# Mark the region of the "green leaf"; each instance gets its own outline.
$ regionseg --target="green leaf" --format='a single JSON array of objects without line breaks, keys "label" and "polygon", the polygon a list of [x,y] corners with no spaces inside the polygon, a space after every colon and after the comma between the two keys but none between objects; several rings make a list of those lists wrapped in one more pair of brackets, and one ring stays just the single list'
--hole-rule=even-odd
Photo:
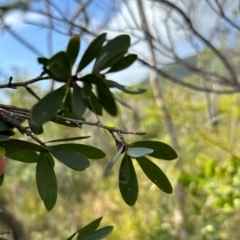
[{"label": "green leaf", "polygon": [[108,42],[101,50],[97,57],[96,61],[94,65],[93,70],[94,73],[98,73],[102,70],[110,66],[114,60],[118,55],[125,54],[127,51],[130,45],[130,39],[129,35],[120,35],[113,39]]},{"label": "green leaf", "polygon": [[153,152],[153,150],[149,148],[142,148],[138,147],[134,147],[132,148],[128,148],[128,155],[131,157],[135,158],[144,156],[149,154]]},{"label": "green leaf", "polygon": [[0,142],[8,141],[10,139],[9,136],[0,134]]},{"label": "green leaf", "polygon": [[91,233],[86,236],[82,238],[83,237],[79,238],[78,236],[77,240],[100,240],[107,236],[108,235],[112,232],[113,228],[112,226],[108,226],[103,228],[102,228],[95,231],[96,232]]},{"label": "green leaf", "polygon": [[90,159],[100,159],[105,157],[106,155],[103,151],[99,149],[92,146],[81,144],[74,144],[70,143],[72,144],[61,144],[57,146],[66,149],[68,149],[72,151],[77,152],[81,154]]},{"label": "green leaf", "polygon": [[57,145],[55,146],[48,147],[49,150],[54,157],[67,166],[72,169],[75,170],[80,171],[78,170],[83,170],[90,166],[90,164],[87,158],[79,153],[71,150],[70,149],[62,148]]},{"label": "green leaf", "polygon": [[72,240],[75,235],[78,234],[78,238],[79,238],[83,237],[92,232],[96,230],[99,226],[102,219],[102,217],[101,217],[97,219],[83,227],[70,236],[67,240]]},{"label": "green leaf", "polygon": [[41,198],[44,202],[46,209],[49,211],[53,208],[56,202],[57,198],[57,182],[54,170],[52,164],[53,159],[50,153],[40,153],[36,168],[36,179],[37,187],[39,194]]},{"label": "green leaf", "polygon": [[71,98],[72,102],[72,106],[73,112],[77,114],[78,115],[83,115],[86,109],[86,104],[82,96],[82,89],[78,86],[79,85],[75,83],[73,86],[73,90],[72,99]]},{"label": "green leaf", "polygon": [[100,80],[101,82],[101,78],[97,76],[94,74],[87,74],[89,75],[85,75],[84,77],[79,78],[79,80],[85,83],[97,84]]},{"label": "green leaf", "polygon": [[156,141],[140,141],[129,144],[132,147],[144,147],[149,148],[154,150],[154,152],[150,154],[148,155],[150,156],[159,159],[169,160],[173,160],[177,158],[178,156],[174,149],[168,145],[162,142]]},{"label": "green leaf", "polygon": [[14,127],[10,125],[4,121],[5,120],[0,119],[0,130],[1,132],[4,131],[8,130]]},{"label": "green leaf", "polygon": [[130,87],[124,86],[114,81],[110,80],[105,80],[108,86],[110,87],[114,87],[126,93],[133,94],[140,94],[146,92],[146,89],[138,89],[134,90],[134,88],[132,91]]},{"label": "green leaf", "polygon": [[84,68],[97,56],[100,51],[102,46],[106,39],[106,33],[104,33],[100,35],[95,39],[94,39],[85,52],[77,68],[76,74],[77,73],[78,73]]},{"label": "green leaf", "polygon": [[117,114],[117,107],[113,96],[106,83],[102,78],[101,81],[98,82],[96,86],[97,86],[97,91],[99,100],[101,104],[106,110],[107,112],[113,116],[116,116]]},{"label": "green leaf", "polygon": [[69,59],[70,65],[72,67],[74,63],[75,62],[79,52],[80,46],[80,39],[79,35],[74,35],[70,40],[68,44],[66,52]]},{"label": "green leaf", "polygon": [[35,120],[31,118],[28,120],[28,124],[32,132],[36,134],[42,134],[44,131],[42,124],[40,124],[34,121]]},{"label": "green leaf", "polygon": [[56,53],[50,60],[49,58],[48,64],[49,68],[45,70],[53,79],[62,82],[67,82],[68,79],[71,78],[71,69],[69,59],[67,53],[63,51]]},{"label": "green leaf", "polygon": [[[61,105],[65,94],[67,89],[65,85],[58,89],[48,94],[43,98],[32,108],[30,122],[35,124],[36,126],[40,126],[46,122],[52,120],[52,119],[57,112]],[[31,123],[30,127],[33,132],[37,134],[39,132],[35,132],[32,124]]]},{"label": "green leaf", "polygon": [[142,157],[136,159],[138,162],[143,171],[150,180],[159,188],[164,192],[169,194],[172,193],[173,190],[171,184],[166,176],[160,168],[146,157]]},{"label": "green leaf", "polygon": [[124,57],[118,62],[111,67],[106,73],[115,72],[122,70],[128,67],[134,63],[137,59],[137,55],[135,54],[129,54],[129,55]]},{"label": "green leaf", "polygon": [[39,152],[47,152],[49,151],[45,148],[37,144],[30,142],[22,140],[16,139],[11,139],[5,143],[1,143],[1,145],[9,146],[14,147],[16,147],[27,150]]},{"label": "green leaf", "polygon": [[121,154],[124,146],[123,147],[123,143],[120,148],[118,150],[115,155],[112,159],[108,164],[104,172],[104,175],[108,174],[108,173],[111,169]]},{"label": "green leaf", "polygon": [[92,91],[88,100],[87,99],[88,108],[94,113],[98,115],[102,115],[102,106],[99,100]]},{"label": "green leaf", "polygon": [[4,172],[1,176],[0,174],[0,186],[2,186],[4,181]]},{"label": "green leaf", "polygon": [[0,133],[2,135],[11,136],[15,135],[15,132],[11,130],[6,130],[1,132]]},{"label": "green leaf", "polygon": [[90,136],[82,136],[78,137],[66,138],[61,139],[51,140],[45,143],[56,142],[63,142],[72,141],[86,139],[92,137]]},{"label": "green leaf", "polygon": [[132,161],[130,157],[126,154],[125,155],[121,163],[119,174],[119,188],[122,196],[126,204],[130,205],[128,206],[133,206],[137,200],[138,194],[138,183],[137,178]]}]

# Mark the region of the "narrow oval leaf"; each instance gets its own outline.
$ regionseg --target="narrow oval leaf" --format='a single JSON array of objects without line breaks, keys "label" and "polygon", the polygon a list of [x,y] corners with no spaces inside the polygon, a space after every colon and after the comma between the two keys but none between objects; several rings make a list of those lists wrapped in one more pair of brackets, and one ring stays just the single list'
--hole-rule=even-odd
[{"label": "narrow oval leaf", "polygon": [[102,219],[102,217],[101,217],[97,219],[83,227],[70,236],[67,240],[72,240],[75,235],[78,234],[78,238],[81,238],[92,232],[94,232],[99,226]]},{"label": "narrow oval leaf", "polygon": [[66,52],[69,59],[70,65],[70,67],[72,67],[78,55],[80,47],[80,39],[79,35],[74,35],[70,40],[68,44]]},{"label": "narrow oval leaf", "polygon": [[[58,89],[48,94],[43,98],[32,108],[30,122],[32,121],[33,122],[38,126],[43,124],[46,122],[51,120],[54,116],[60,107],[62,103],[63,99],[67,89],[65,85]],[[34,132],[34,129],[30,129]]]},{"label": "narrow oval leaf", "polygon": [[92,137],[90,136],[82,136],[78,137],[66,138],[61,139],[51,140],[45,143],[58,142],[63,142],[72,141],[86,139]]},{"label": "narrow oval leaf", "polygon": [[36,179],[37,187],[39,194],[41,198],[44,202],[46,209],[49,211],[53,208],[57,200],[57,182],[54,170],[52,164],[53,159],[50,153],[40,153],[36,168]]},{"label": "narrow oval leaf", "polygon": [[95,39],[92,42],[88,47],[83,56],[77,68],[76,74],[77,73],[78,73],[84,68],[97,56],[100,51],[102,46],[106,39],[106,33],[104,33],[100,35]]},{"label": "narrow oval leaf", "polygon": [[160,168],[146,157],[142,157],[136,159],[138,162],[143,171],[150,180],[159,188],[164,192],[169,194],[172,193],[173,190],[170,182],[166,176]]},{"label": "narrow oval leaf", "polygon": [[2,186],[4,181],[4,172],[1,176],[0,174],[0,186]]},{"label": "narrow oval leaf", "polygon": [[112,232],[113,228],[112,226],[108,226],[97,230],[96,231],[91,233],[84,237],[80,237],[80,239],[78,236],[77,240],[100,240],[104,238]]},{"label": "narrow oval leaf", "polygon": [[[4,143],[3,144],[3,145],[8,146],[15,147],[19,147],[19,148],[33,151],[42,152],[47,152],[49,151],[45,148],[37,144],[30,142],[22,140],[16,139],[10,139],[8,142]],[[2,146],[2,143],[1,144]]]},{"label": "narrow oval leaf", "polygon": [[11,130],[4,130],[6,131],[2,131],[1,134],[2,135],[11,136],[15,135],[15,132]]},{"label": "narrow oval leaf", "polygon": [[135,158],[144,156],[149,154],[153,152],[153,149],[148,148],[132,147],[130,148],[128,148],[128,155],[131,157]]},{"label": "narrow oval leaf", "polygon": [[56,146],[52,146],[47,148],[49,149],[49,150],[54,157],[67,166],[72,169],[75,170],[80,171],[78,170],[83,170],[90,166],[90,164],[87,158],[79,153],[65,148],[63,148]]},{"label": "narrow oval leaf", "polygon": [[95,63],[93,68],[93,72],[96,73],[100,73],[98,72],[108,67],[112,64],[112,62],[118,55],[125,54],[130,46],[130,39],[129,35],[124,35],[126,34],[118,36],[117,37],[111,40],[103,47],[102,48],[98,55]]},{"label": "narrow oval leaf", "polygon": [[99,100],[101,104],[105,109],[107,112],[113,116],[116,116],[117,114],[117,107],[113,96],[107,85],[103,79],[100,79],[103,81],[99,81],[96,86],[97,86],[97,91]]},{"label": "narrow oval leaf", "polygon": [[112,72],[116,72],[124,69],[128,67],[134,63],[137,59],[137,55],[135,54],[129,54],[129,55],[124,57],[118,62],[111,67],[107,72],[108,73]]},{"label": "narrow oval leaf", "polygon": [[121,154],[124,146],[122,145],[116,153],[112,160],[109,162],[104,172],[104,175],[108,174],[108,173],[111,169]]},{"label": "narrow oval leaf", "polygon": [[132,87],[128,87],[120,84],[114,81],[110,80],[105,80],[108,86],[110,87],[114,87],[126,93],[133,94],[140,94],[146,92],[146,89],[137,89],[135,90],[130,88]]},{"label": "narrow oval leaf", "polygon": [[102,114],[102,106],[99,100],[92,91],[88,100],[87,99],[88,108],[94,113],[101,116]]},{"label": "narrow oval leaf", "polygon": [[88,158],[93,159],[100,159],[105,157],[106,155],[103,151],[99,149],[92,146],[81,144],[74,144],[70,143],[72,144],[64,144],[56,145],[59,147],[71,150],[72,151],[77,152],[83,155]]},{"label": "narrow oval leaf", "polygon": [[153,153],[149,154],[149,156],[159,159],[168,160],[173,160],[177,158],[178,156],[174,149],[168,145],[162,142],[156,141],[139,141],[130,144],[131,147],[143,147],[150,148],[154,150]]},{"label": "narrow oval leaf", "polygon": [[137,200],[138,196],[138,183],[137,178],[133,164],[131,159],[126,153],[121,163],[119,174],[119,188],[122,196],[126,204],[130,205],[128,206],[133,206]]},{"label": "narrow oval leaf", "polygon": [[82,96],[82,89],[78,86],[79,85],[75,83],[73,86],[73,92],[71,102],[72,100],[72,108],[73,112],[77,114],[78,115],[83,115],[86,109],[86,104]]}]

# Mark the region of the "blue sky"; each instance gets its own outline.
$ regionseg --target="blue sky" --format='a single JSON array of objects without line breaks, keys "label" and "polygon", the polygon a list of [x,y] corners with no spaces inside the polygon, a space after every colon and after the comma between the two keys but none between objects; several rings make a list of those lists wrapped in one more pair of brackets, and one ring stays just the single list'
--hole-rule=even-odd
[{"label": "blue sky", "polygon": [[[0,79],[0,83],[7,82],[9,76],[14,76],[13,68],[19,69],[27,74],[31,78],[38,76],[42,70],[41,65],[38,64],[37,59],[39,55],[28,49],[7,31],[0,29],[0,71],[4,72]],[[41,56],[49,57],[48,40],[48,31],[44,28],[27,24],[23,24],[20,19],[24,16],[19,12],[10,12],[7,17],[7,22],[12,26],[11,29],[17,34],[23,38],[40,52]],[[144,80],[147,76],[147,70],[143,70],[142,66],[137,66],[136,63],[134,68],[134,66],[117,74],[109,74],[109,78],[117,81],[123,84],[132,84]],[[69,38],[53,31],[52,38],[52,54],[65,49],[68,42]],[[96,3],[91,6],[95,14],[95,19],[104,17],[104,12],[100,11],[102,7],[97,0]],[[82,55],[91,39],[89,38],[83,38],[81,44],[80,56]],[[40,19],[40,17],[36,15],[29,15],[28,18],[33,19]],[[88,68],[84,72],[88,72],[92,69]],[[6,1],[0,0],[0,4]],[[74,4],[69,7],[74,8]],[[92,22],[97,21],[93,18]],[[55,1],[60,2],[64,5],[62,1]]]}]

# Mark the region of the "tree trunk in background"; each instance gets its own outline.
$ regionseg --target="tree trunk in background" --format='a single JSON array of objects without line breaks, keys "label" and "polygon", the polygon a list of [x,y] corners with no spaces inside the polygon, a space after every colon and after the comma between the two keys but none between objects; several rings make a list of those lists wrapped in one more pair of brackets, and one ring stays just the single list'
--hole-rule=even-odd
[{"label": "tree trunk in background", "polygon": [[[165,101],[160,84],[158,77],[158,75],[155,70],[151,70],[149,79],[154,96],[155,101],[159,109],[159,110],[163,112],[164,119],[166,126],[167,132],[169,135],[173,146],[178,153],[180,148],[177,136],[171,116],[165,103]],[[176,195],[177,207],[175,210],[175,223],[178,234],[179,240],[187,240],[187,233],[184,227],[184,214],[185,198],[185,194],[182,184],[177,181],[175,188]],[[137,3],[138,3],[139,13],[141,17],[142,24],[142,28],[144,31],[147,42],[148,41],[150,53],[150,64],[156,67],[156,58],[154,50],[153,41],[148,25],[144,9],[142,0],[138,0]],[[177,165],[178,172],[182,172],[182,165],[180,155],[179,157]]]}]

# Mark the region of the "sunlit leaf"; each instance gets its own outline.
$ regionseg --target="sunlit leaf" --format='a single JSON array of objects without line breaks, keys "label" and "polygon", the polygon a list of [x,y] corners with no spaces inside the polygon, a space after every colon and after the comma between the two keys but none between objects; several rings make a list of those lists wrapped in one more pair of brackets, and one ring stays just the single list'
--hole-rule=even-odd
[{"label": "sunlit leaf", "polygon": [[124,57],[110,68],[107,72],[108,73],[112,72],[116,72],[124,69],[128,67],[134,63],[137,59],[137,55],[135,54],[129,54],[129,55]]},{"label": "sunlit leaf", "polygon": [[113,116],[116,116],[117,114],[117,107],[113,96],[107,85],[103,79],[100,79],[103,81],[99,81],[96,86],[97,86],[97,91],[99,100],[101,104],[106,110],[107,112]]},{"label": "sunlit leaf", "polygon": [[109,41],[108,42],[101,50],[98,55],[95,63],[93,68],[93,72],[96,73],[108,67],[112,64],[113,64],[114,59],[120,54],[125,54],[127,51],[130,45],[130,39],[129,35],[121,35]]},{"label": "sunlit leaf", "polygon": [[40,153],[36,168],[36,181],[39,194],[41,198],[44,202],[46,209],[49,211],[53,208],[56,202],[57,198],[57,182],[54,170],[52,164],[53,159],[50,153]]},{"label": "sunlit leaf", "polygon": [[85,169],[90,166],[90,164],[87,158],[81,154],[72,150],[60,147],[57,145],[58,146],[54,146],[48,147],[48,148],[52,155],[58,160],[70,168],[74,170],[81,170]]},{"label": "sunlit leaf", "polygon": [[67,138],[52,140],[47,142],[47,143],[54,142],[63,142],[72,141],[86,139],[92,137],[90,136],[82,136],[78,137]]},{"label": "sunlit leaf", "polygon": [[105,80],[109,87],[114,87],[126,93],[133,94],[140,94],[146,92],[146,89],[136,89],[136,90],[131,88],[131,87],[124,86],[114,81],[110,80]]},{"label": "sunlit leaf", "polygon": [[78,234],[78,238],[79,238],[83,237],[92,232],[96,230],[99,226],[102,219],[102,217],[101,217],[97,219],[83,227],[70,236],[67,240],[72,240],[75,235]]},{"label": "sunlit leaf", "polygon": [[144,156],[149,154],[153,152],[153,150],[149,148],[148,148],[132,147],[130,148],[128,148],[128,155],[131,157],[135,158]]},{"label": "sunlit leaf", "polygon": [[69,59],[70,65],[72,67],[78,55],[80,47],[80,39],[79,35],[76,35],[72,37],[69,42],[67,48],[66,52]]},{"label": "sunlit leaf", "polygon": [[153,149],[153,153],[149,154],[149,156],[160,159],[167,160],[173,160],[177,158],[178,156],[174,149],[168,145],[162,142],[156,141],[140,141],[132,143],[131,143],[130,147],[144,147],[148,148]]},{"label": "sunlit leaf", "polygon": [[100,35],[95,39],[92,42],[88,47],[83,56],[77,68],[77,73],[81,71],[84,68],[97,56],[100,51],[102,46],[105,41],[106,37],[106,33],[104,33]]},{"label": "sunlit leaf", "polygon": [[138,196],[138,183],[137,178],[132,161],[130,157],[126,154],[125,155],[121,163],[120,169],[119,172],[119,188],[122,196],[126,204],[130,205],[128,206],[133,206],[137,200]]},{"label": "sunlit leaf", "polygon": [[[61,105],[65,94],[67,89],[65,85],[48,94],[37,103],[32,109],[30,122],[33,122],[35,125],[40,126],[46,122],[52,120],[52,119],[57,112]],[[38,133],[34,131],[35,129],[30,124],[30,127],[33,132],[37,134]]]},{"label": "sunlit leaf", "polygon": [[75,113],[79,115],[81,115],[85,112],[86,108],[86,104],[82,96],[82,90],[76,83],[73,85],[73,89],[72,100],[71,98],[72,102],[72,108],[74,112]]},{"label": "sunlit leaf", "polygon": [[70,143],[72,144],[62,144],[58,145],[59,147],[68,149],[81,154],[88,158],[93,159],[100,159],[105,157],[106,155],[103,151],[95,147],[87,145],[81,144],[76,144]]},{"label": "sunlit leaf", "polygon": [[77,240],[100,240],[107,236],[108,235],[112,232],[113,228],[112,226],[106,226],[108,227],[104,227],[93,232],[84,237],[80,237],[80,239],[78,236]]},{"label": "sunlit leaf", "polygon": [[160,168],[146,157],[139,157],[141,158],[137,158],[137,160],[139,164],[143,171],[150,180],[159,188],[164,192],[169,194],[172,193],[173,190],[171,184],[166,176]]},{"label": "sunlit leaf", "polygon": [[112,159],[108,164],[104,172],[104,175],[108,174],[108,173],[111,169],[121,154],[124,146],[122,145],[118,150],[115,155]]}]

